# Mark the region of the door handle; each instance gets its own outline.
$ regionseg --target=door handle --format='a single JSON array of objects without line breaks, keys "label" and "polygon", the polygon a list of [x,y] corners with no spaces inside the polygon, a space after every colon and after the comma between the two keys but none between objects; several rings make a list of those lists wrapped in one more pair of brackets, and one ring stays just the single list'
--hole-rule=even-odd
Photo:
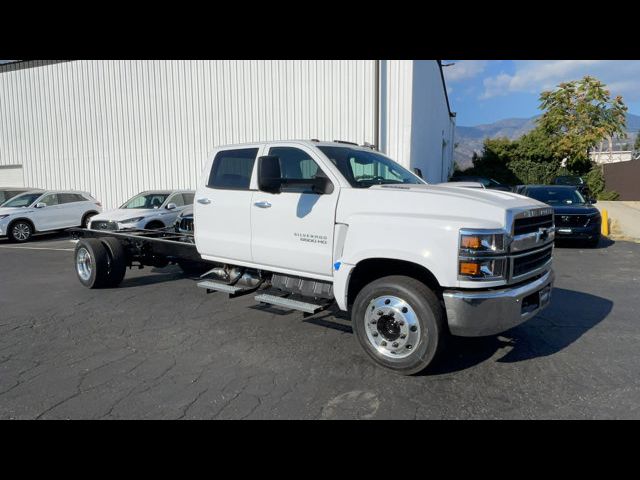
[{"label": "door handle", "polygon": [[198,203],[206,205],[211,203],[211,200],[207,198],[201,198],[197,199],[197,201]]},{"label": "door handle", "polygon": [[272,204],[266,201],[261,201],[259,202],[254,203],[255,206],[261,208],[270,208]]}]

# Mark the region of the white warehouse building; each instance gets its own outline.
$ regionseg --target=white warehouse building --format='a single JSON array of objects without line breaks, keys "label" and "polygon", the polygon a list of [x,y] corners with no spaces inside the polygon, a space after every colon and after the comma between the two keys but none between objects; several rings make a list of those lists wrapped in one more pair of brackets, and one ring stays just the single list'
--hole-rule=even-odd
[{"label": "white warehouse building", "polygon": [[455,114],[451,112],[440,61],[379,60],[303,61],[283,60],[125,61],[83,60],[79,61],[24,61],[0,65],[0,185],[89,191],[108,208],[113,208],[140,191],[163,188],[194,188],[209,152],[216,146],[252,141],[301,139],[342,140],[376,145],[378,149],[408,168],[419,168],[429,183],[445,182],[452,170]]}]

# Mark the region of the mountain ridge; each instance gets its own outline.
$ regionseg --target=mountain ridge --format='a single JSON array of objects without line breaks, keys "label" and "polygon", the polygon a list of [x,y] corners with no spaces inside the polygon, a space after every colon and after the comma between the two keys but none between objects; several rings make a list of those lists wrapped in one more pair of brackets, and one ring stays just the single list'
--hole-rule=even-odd
[{"label": "mountain ridge", "polygon": [[[537,115],[529,118],[522,118],[516,117],[503,119],[492,123],[476,125],[477,126],[456,126],[455,139],[456,147],[454,150],[454,160],[462,170],[472,166],[472,157],[474,152],[480,153],[485,138],[498,138],[505,137],[511,140],[514,140],[527,133],[535,127],[535,120],[541,116]],[[627,130],[628,138],[616,141],[617,146],[622,146],[628,143],[632,146],[640,127],[640,115],[636,115],[627,113]]]}]

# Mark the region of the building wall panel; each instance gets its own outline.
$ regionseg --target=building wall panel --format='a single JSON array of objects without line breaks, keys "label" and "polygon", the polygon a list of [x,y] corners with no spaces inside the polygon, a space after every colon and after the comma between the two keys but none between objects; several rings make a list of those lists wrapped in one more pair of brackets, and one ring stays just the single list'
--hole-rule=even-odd
[{"label": "building wall panel", "polygon": [[203,163],[212,149],[219,145],[262,140],[305,138],[338,139],[373,143],[375,136],[375,61],[140,61],[79,61],[55,63],[44,62],[39,66],[0,73],[0,165],[23,165],[26,185],[45,188],[70,188],[90,191],[110,209],[141,190],[157,188],[194,188]]}]

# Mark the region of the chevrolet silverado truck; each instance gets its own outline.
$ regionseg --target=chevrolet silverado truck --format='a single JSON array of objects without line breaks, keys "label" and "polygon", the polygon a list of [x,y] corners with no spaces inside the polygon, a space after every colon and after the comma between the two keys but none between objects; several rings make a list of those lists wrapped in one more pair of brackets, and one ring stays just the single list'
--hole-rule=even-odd
[{"label": "chevrolet silverado truck", "polygon": [[76,229],[75,268],[80,282],[90,288],[116,286],[122,281],[127,267],[204,264],[208,267],[196,284],[208,292],[226,292],[231,298],[252,293],[258,303],[313,315],[333,304],[350,314],[355,338],[369,358],[379,365],[401,374],[414,374],[425,369],[441,351],[448,335],[471,336],[495,335],[532,318],[549,304],[554,276],[552,269],[554,229],[552,209],[539,201],[509,192],[431,185],[376,150],[345,142],[283,141],[217,147],[206,163],[195,194],[193,239],[184,240],[189,233],[172,231],[110,232]]}]

